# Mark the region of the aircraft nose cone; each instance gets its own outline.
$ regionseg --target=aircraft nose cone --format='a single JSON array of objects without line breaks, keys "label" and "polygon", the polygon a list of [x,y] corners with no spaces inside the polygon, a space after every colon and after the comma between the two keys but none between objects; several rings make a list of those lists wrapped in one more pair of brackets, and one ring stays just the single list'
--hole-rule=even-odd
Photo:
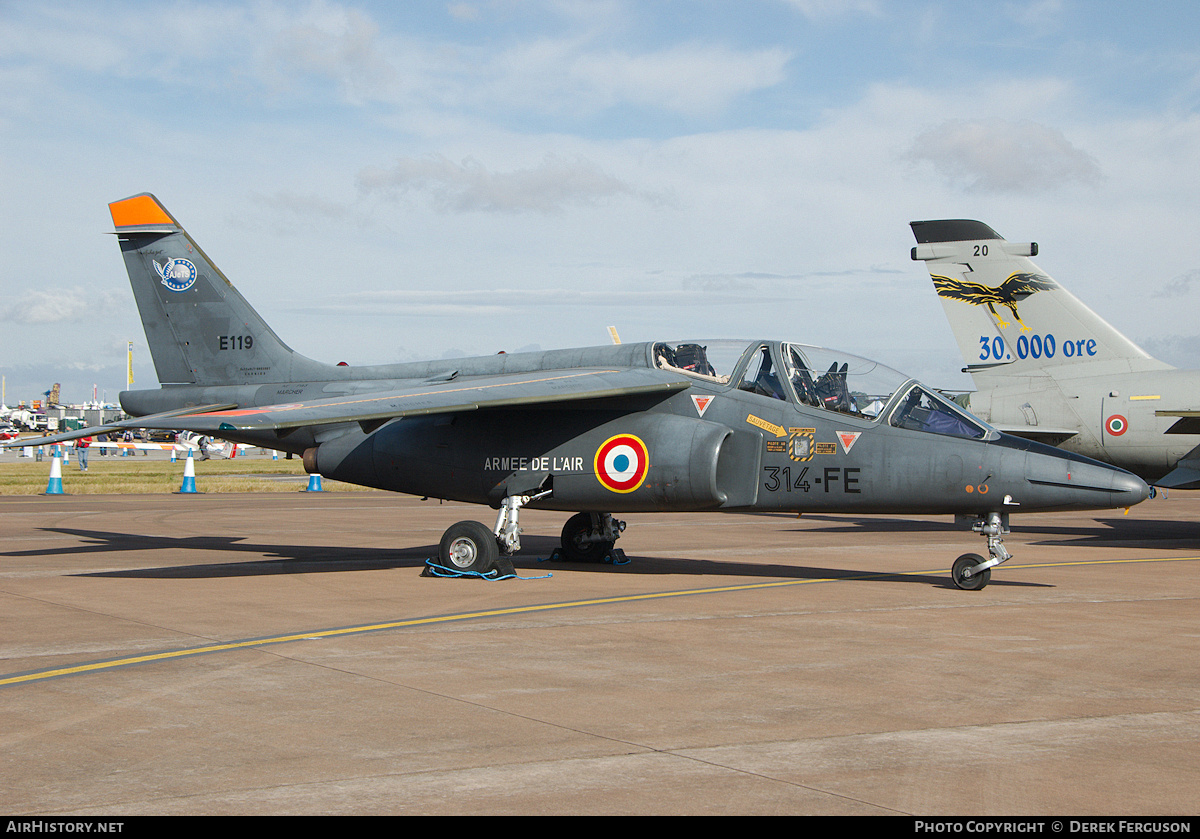
[{"label": "aircraft nose cone", "polygon": [[1113,488],[1123,500],[1121,506],[1131,506],[1142,502],[1150,497],[1150,487],[1144,480],[1137,476],[1126,472],[1120,472],[1113,477]]},{"label": "aircraft nose cone", "polygon": [[[1111,508],[1129,507],[1137,504],[1149,498],[1150,488],[1143,479],[1121,468],[1097,462],[1089,464],[1074,462],[1069,465],[1068,485],[1074,485],[1082,490],[1083,496],[1096,496],[1091,499],[1096,506],[1107,506]],[[1088,487],[1105,488],[1105,492],[1099,493]],[[1100,496],[1107,496],[1102,502]]]},{"label": "aircraft nose cone", "polygon": [[[1107,506],[1111,508],[1129,507],[1137,504],[1149,498],[1150,488],[1143,479],[1121,468],[1098,462],[1088,464],[1073,462],[1069,465],[1069,475],[1068,484],[1080,487],[1084,495],[1097,497],[1091,500],[1096,502],[1100,501],[1100,495],[1107,496],[1107,500],[1095,506]],[[1106,488],[1107,492],[1099,493],[1087,487]]]},{"label": "aircraft nose cone", "polygon": [[1024,467],[1026,486],[1025,499],[1013,497],[1030,509],[1091,509],[1128,507],[1146,500],[1150,494],[1150,487],[1139,477],[1123,469],[1079,455],[1030,441],[1020,440],[1005,436],[999,442],[999,450],[1025,453]]}]

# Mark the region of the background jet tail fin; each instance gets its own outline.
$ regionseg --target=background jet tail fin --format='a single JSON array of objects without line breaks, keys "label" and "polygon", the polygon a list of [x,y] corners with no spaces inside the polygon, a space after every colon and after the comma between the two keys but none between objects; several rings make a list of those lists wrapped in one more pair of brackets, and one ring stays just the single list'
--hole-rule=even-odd
[{"label": "background jet tail fin", "polygon": [[917,244],[912,250],[912,260],[925,262],[968,369],[977,380],[1003,376],[1043,374],[1052,368],[1116,362],[1118,370],[1169,369],[1167,365],[1151,357],[1038,268],[1031,258],[1038,253],[1037,243],[1010,243],[982,222],[970,220],[937,220],[910,222]]},{"label": "background jet tail fin", "polygon": [[111,203],[109,207],[160,384],[236,385],[341,378],[334,367],[305,358],[285,345],[165,208],[152,194],[145,193]]}]

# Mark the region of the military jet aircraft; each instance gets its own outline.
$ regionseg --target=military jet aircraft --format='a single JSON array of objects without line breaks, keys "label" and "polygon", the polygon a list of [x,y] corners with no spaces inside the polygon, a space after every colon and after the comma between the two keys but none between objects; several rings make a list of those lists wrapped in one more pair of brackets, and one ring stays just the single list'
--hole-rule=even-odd
[{"label": "military jet aircraft", "polygon": [[526,506],[572,512],[561,533],[561,559],[588,560],[612,556],[624,526],[613,514],[650,511],[807,511],[957,515],[987,538],[989,559],[966,553],[953,564],[952,579],[962,589],[986,586],[993,567],[1011,557],[1003,543],[1011,512],[1128,507],[1147,498],[1148,486],[1127,472],[1036,443],[1005,436],[919,383],[864,358],[784,341],[663,341],[366,367],[333,366],[301,356],[283,343],[153,195],[142,193],[109,206],[162,388],[122,392],[121,406],[136,419],[105,426],[179,429],[300,454],[309,472],[370,487],[492,506],[499,511],[494,528],[470,520],[452,525],[441,539],[438,561],[447,568],[487,573],[520,547],[519,511]]},{"label": "military jet aircraft", "polygon": [[982,222],[967,219],[911,222],[917,242],[911,258],[925,262],[977,390],[969,396],[969,409],[1006,433],[1038,440],[1128,469],[1157,487],[1200,489],[1200,371],[1177,369],[1150,356],[1038,268],[1029,258],[1038,255],[1037,243],[1010,243]]}]

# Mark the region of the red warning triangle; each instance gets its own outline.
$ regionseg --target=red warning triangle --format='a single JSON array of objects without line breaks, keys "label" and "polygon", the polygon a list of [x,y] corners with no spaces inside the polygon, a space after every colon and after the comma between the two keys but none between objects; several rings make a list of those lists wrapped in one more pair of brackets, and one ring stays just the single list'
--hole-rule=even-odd
[{"label": "red warning triangle", "polygon": [[850,432],[838,431],[837,434],[840,440],[844,452],[848,454],[850,450],[860,436],[861,432]]}]

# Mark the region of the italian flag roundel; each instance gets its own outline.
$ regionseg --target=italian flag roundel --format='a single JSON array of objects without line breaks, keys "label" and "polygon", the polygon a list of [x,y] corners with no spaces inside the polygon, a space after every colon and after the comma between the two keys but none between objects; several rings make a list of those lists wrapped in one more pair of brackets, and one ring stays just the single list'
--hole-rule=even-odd
[{"label": "italian flag roundel", "polygon": [[610,491],[622,493],[632,492],[641,486],[647,475],[649,466],[647,447],[641,439],[631,434],[621,434],[610,438],[598,448],[594,461],[595,472],[600,483]]}]

